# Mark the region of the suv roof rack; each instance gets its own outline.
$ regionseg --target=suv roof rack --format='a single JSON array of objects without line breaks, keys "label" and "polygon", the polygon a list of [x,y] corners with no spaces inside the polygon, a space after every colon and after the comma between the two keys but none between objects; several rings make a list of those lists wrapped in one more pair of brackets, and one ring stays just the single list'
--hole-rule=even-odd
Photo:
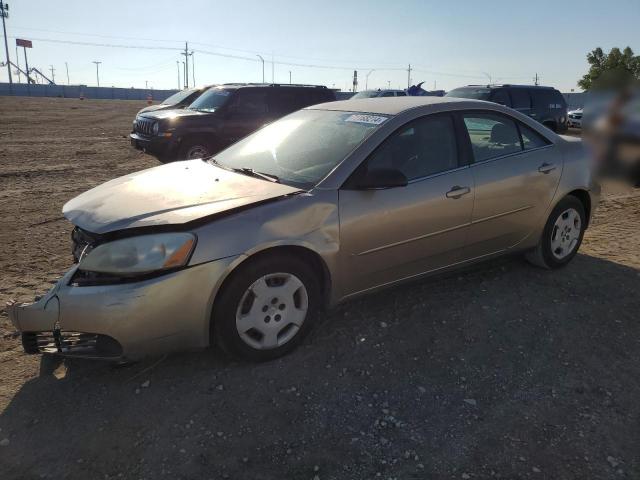
[{"label": "suv roof rack", "polygon": [[263,87],[302,87],[311,88],[328,89],[325,85],[298,84],[291,84],[269,83],[243,83],[234,82],[230,83],[226,83],[222,86],[231,86],[242,87],[251,86],[256,87],[254,86]]},{"label": "suv roof rack", "polygon": [[528,88],[547,89],[551,89],[555,88],[550,86],[530,85],[508,84],[488,84],[478,85],[475,84],[466,86],[470,87],[474,87],[495,88],[505,87],[518,88]]}]

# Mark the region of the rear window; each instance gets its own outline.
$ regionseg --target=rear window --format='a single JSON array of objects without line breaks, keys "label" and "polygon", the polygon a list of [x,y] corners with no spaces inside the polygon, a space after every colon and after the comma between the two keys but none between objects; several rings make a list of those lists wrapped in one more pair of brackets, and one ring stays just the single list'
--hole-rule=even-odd
[{"label": "rear window", "polygon": [[557,90],[546,89],[542,90],[532,90],[533,105],[535,108],[548,109],[559,109],[566,108],[566,104],[563,97]]}]

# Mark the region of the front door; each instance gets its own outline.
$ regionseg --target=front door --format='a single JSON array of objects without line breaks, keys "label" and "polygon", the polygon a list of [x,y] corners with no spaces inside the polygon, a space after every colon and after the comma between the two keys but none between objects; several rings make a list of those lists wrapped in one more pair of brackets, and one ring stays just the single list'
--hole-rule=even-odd
[{"label": "front door", "polygon": [[401,171],[408,179],[408,186],[374,190],[364,190],[354,187],[341,189],[339,193],[341,264],[348,286],[341,294],[345,296],[410,277],[458,262],[464,245],[473,205],[473,182],[469,167],[459,165],[457,143],[452,118],[448,113],[422,117],[406,124],[386,139],[355,173],[383,168],[393,168]]},{"label": "front door", "polygon": [[224,140],[227,145],[235,142],[263,126],[271,121],[268,105],[267,90],[263,89],[241,88],[230,102],[226,110],[222,128]]},{"label": "front door", "polygon": [[465,258],[474,258],[498,252],[518,245],[539,225],[552,200],[559,181],[562,168],[562,158],[551,142],[530,128],[508,116],[495,113],[470,112],[463,114],[464,123],[468,131],[475,162],[470,167],[475,186],[475,199],[467,249],[465,253]]}]

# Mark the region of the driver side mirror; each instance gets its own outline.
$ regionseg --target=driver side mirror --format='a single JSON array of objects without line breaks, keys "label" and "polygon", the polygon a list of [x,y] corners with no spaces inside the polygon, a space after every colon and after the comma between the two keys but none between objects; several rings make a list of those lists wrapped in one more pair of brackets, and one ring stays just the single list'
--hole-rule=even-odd
[{"label": "driver side mirror", "polygon": [[354,184],[356,188],[365,190],[384,189],[407,186],[408,182],[407,178],[400,170],[392,168],[374,168],[361,175]]}]

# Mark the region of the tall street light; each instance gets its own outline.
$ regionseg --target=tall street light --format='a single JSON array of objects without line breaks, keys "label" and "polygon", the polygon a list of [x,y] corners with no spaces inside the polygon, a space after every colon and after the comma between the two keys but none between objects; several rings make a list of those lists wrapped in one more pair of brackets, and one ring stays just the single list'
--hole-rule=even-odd
[{"label": "tall street light", "polygon": [[98,88],[100,86],[99,79],[99,65],[103,62],[99,61],[93,61],[92,64],[93,62],[96,66],[97,84]]},{"label": "tall street light", "polygon": [[366,74],[365,79],[365,90],[368,90],[368,79],[370,74],[376,70],[374,69],[372,69]]},{"label": "tall street light", "polygon": [[260,55],[255,55],[261,60],[262,64],[262,83],[265,83],[264,63],[264,58]]}]

